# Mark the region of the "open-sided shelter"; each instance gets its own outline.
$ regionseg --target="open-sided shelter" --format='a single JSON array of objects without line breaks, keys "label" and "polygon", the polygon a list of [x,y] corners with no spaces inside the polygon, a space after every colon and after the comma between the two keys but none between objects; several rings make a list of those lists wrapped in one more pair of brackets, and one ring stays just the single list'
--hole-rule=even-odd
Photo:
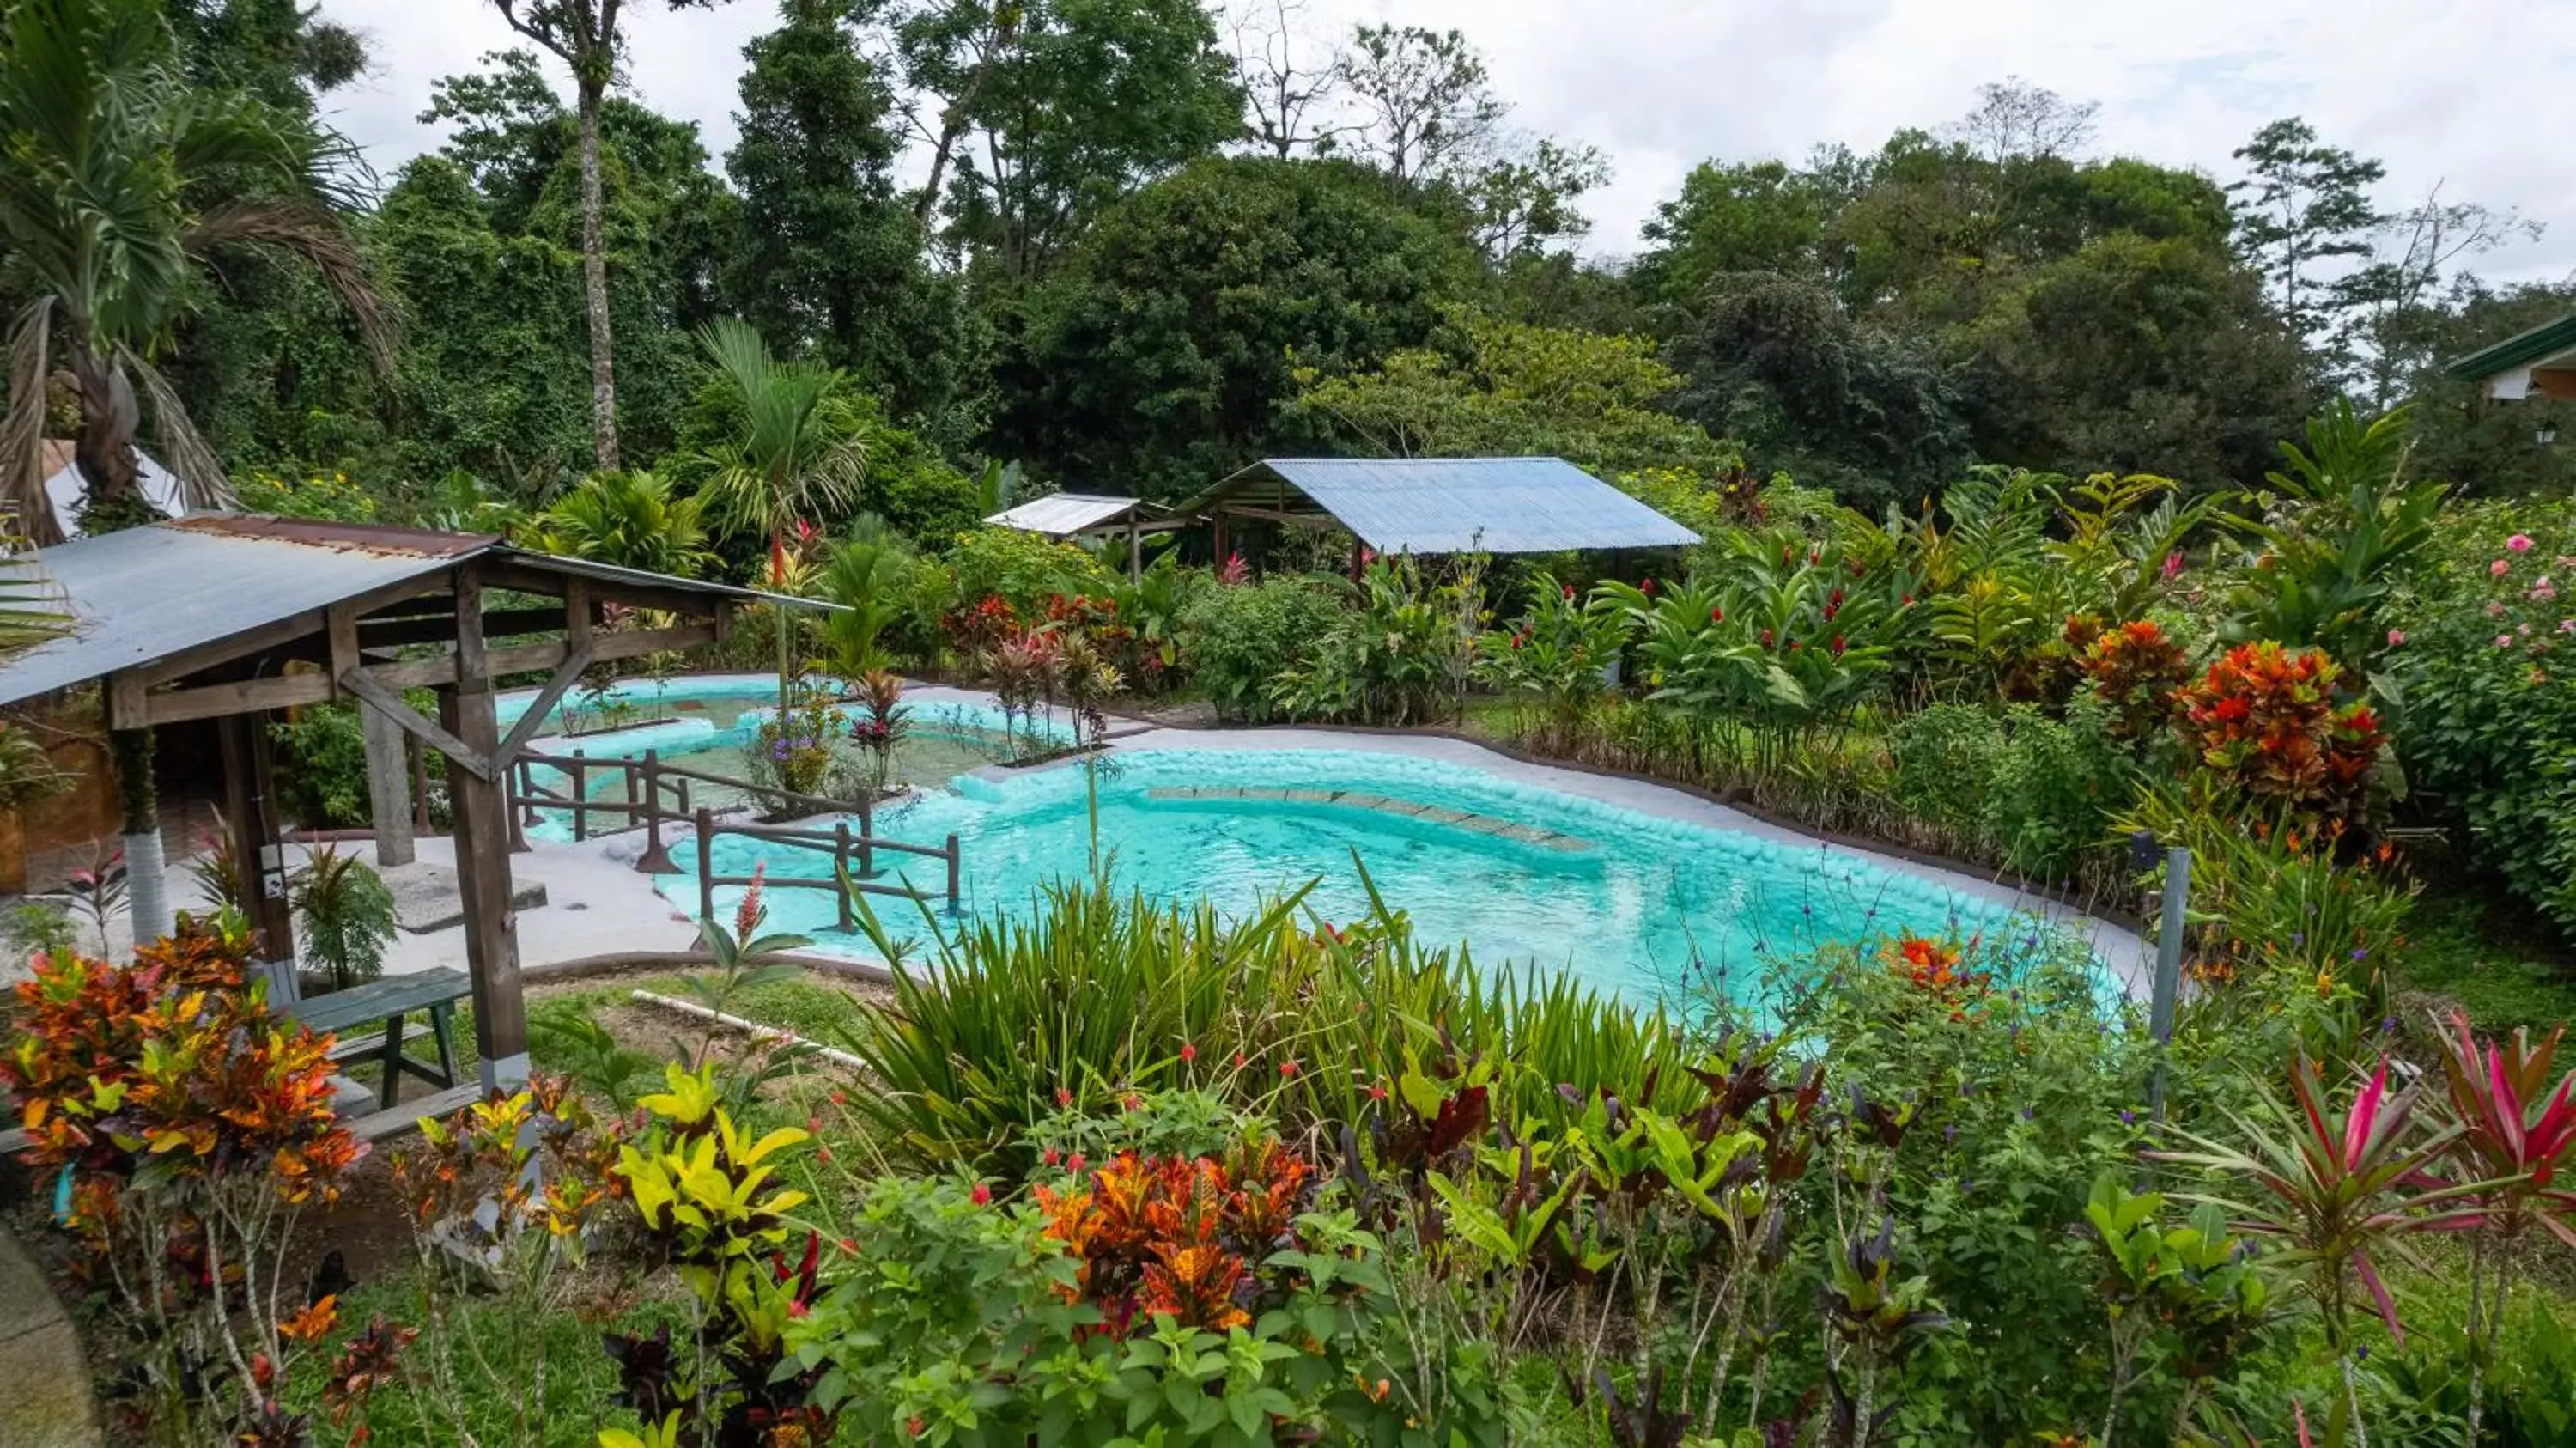
[{"label": "open-sided shelter", "polygon": [[1036,498],[984,518],[987,524],[1033,533],[1058,541],[1079,537],[1126,537],[1131,580],[1141,573],[1140,537],[1147,529],[1165,526],[1165,511],[1140,498],[1059,492]]},{"label": "open-sided shelter", "polygon": [[1699,543],[1699,535],[1608,483],[1557,457],[1389,459],[1276,458],[1242,469],[1183,506],[1211,518],[1217,558],[1226,557],[1228,520],[1254,520],[1307,529],[1340,529],[1377,554],[1443,555],[1474,552],[1505,554],[1677,547]]},{"label": "open-sided shelter", "polygon": [[[509,867],[508,767],[591,664],[720,641],[747,590],[520,550],[498,537],[240,515],[201,515],[69,542],[42,555],[73,624],[69,632],[0,661],[0,704],[99,682],[112,730],[213,719],[219,736],[229,826],[264,957],[290,956],[292,938],[264,723],[272,710],[354,699],[373,736],[413,735],[445,760],[481,1076],[486,1088],[521,1083],[529,1070]],[[401,805],[401,750],[388,767],[370,748],[370,783],[380,835],[408,828]],[[505,738],[496,724],[495,681],[524,673],[545,676],[539,694]],[[644,629],[605,630],[607,605],[661,612],[674,621]],[[436,691],[436,718],[425,717],[403,698],[412,687]]]}]

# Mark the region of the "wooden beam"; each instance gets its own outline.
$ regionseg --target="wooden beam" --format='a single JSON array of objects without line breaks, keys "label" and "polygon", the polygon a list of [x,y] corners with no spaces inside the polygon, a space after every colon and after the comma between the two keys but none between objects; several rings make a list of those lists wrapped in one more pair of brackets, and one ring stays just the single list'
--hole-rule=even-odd
[{"label": "wooden beam", "polygon": [[339,680],[341,687],[432,747],[465,772],[489,780],[495,771],[489,757],[440,724],[420,716],[399,693],[363,669],[356,669]]},{"label": "wooden beam", "polygon": [[481,1081],[485,1089],[515,1090],[529,1075],[525,1012],[512,896],[507,793],[500,770],[478,773],[465,767],[464,757],[498,758],[500,743],[491,685],[493,659],[482,633],[481,600],[486,574],[477,566],[459,573],[454,687],[440,693],[442,731],[463,742],[464,754],[450,756],[449,788],[454,819],[455,860],[470,976]]},{"label": "wooden beam", "polygon": [[[348,672],[357,672],[397,693],[404,688],[449,686],[459,679],[455,654],[423,659],[365,664],[336,676],[325,674],[283,675],[206,684],[143,696],[144,722],[157,725],[314,704],[357,693],[347,685]],[[701,624],[593,635],[589,663],[608,662],[717,642],[717,625]],[[488,650],[485,664],[490,676],[556,670],[569,658],[568,646],[560,640]],[[115,706],[114,680],[111,675],[111,707]]]},{"label": "wooden beam", "polygon": [[563,597],[569,584],[578,578],[595,601],[659,610],[693,618],[710,618],[721,600],[729,597],[679,586],[597,578],[552,569],[526,562],[484,559],[476,565],[489,586],[554,597]]},{"label": "wooden beam", "polygon": [[544,725],[547,716],[591,664],[593,655],[589,600],[581,579],[571,580],[564,600],[563,623],[566,629],[566,657],[522,714],[508,736],[501,741],[491,760],[495,772],[503,772]]},{"label": "wooden beam", "polygon": [[362,664],[358,618],[356,612],[346,604],[338,604],[326,609],[328,653],[324,672],[331,678],[355,669]]},{"label": "wooden beam", "polygon": [[107,676],[104,691],[110,729],[117,730],[145,728],[151,724],[144,676],[137,670],[122,670]]},{"label": "wooden beam", "polygon": [[317,673],[273,676],[204,685],[145,697],[148,723],[156,725],[222,717],[327,702],[338,692],[328,674]]},{"label": "wooden beam", "polygon": [[[369,619],[360,621],[361,642],[367,649],[450,641],[454,634],[454,615],[450,612],[389,619]],[[563,625],[561,611],[548,606],[487,612],[483,628],[488,639],[543,632],[550,633]]]}]

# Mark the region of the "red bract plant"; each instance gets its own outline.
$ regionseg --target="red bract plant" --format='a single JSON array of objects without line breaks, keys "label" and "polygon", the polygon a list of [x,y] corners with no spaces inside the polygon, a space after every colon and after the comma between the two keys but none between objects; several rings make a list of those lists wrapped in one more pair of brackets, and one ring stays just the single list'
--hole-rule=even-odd
[{"label": "red bract plant", "polygon": [[2295,1110],[2267,1098],[2268,1122],[2231,1114],[2241,1141],[2231,1145],[2179,1129],[2175,1134],[2201,1150],[2149,1153],[2153,1159],[2194,1166],[2260,1187],[2263,1196],[2242,1203],[2208,1195],[2189,1199],[2216,1202],[2231,1213],[2239,1230],[2280,1243],[2268,1260],[2294,1273],[2316,1309],[2342,1376],[2357,1442],[2366,1443],[2351,1351],[2351,1292],[2356,1281],[2368,1294],[2377,1314],[2402,1345],[2405,1332],[2394,1300],[2378,1271],[2374,1253],[2404,1250],[2400,1238],[2411,1231],[2452,1227],[2466,1188],[2439,1185],[2429,1174],[2460,1134],[2456,1127],[2419,1132],[2414,1115],[2424,1083],[2390,1095],[2385,1061],[2340,1112],[2332,1106],[2318,1065],[2302,1053],[2292,1063],[2289,1082]]},{"label": "red bract plant", "polygon": [[1885,956],[1891,969],[1910,980],[1917,988],[1951,1006],[1954,1016],[1963,1013],[1968,1001],[1986,990],[1987,976],[1964,968],[1962,949],[1925,937],[1904,933],[1885,947]]},{"label": "red bract plant", "polygon": [[1241,1143],[1223,1163],[1207,1158],[1147,1157],[1128,1151],[1064,1189],[1040,1185],[1033,1194],[1047,1221],[1046,1232],[1079,1260],[1078,1293],[1101,1309],[1107,1332],[1123,1336],[1142,1318],[1165,1316],[1182,1325],[1222,1332],[1252,1324],[1250,1308],[1266,1290],[1261,1271],[1274,1252],[1295,1245],[1295,1225],[1312,1173],[1311,1163],[1276,1141]]},{"label": "red bract plant", "polygon": [[336,1304],[285,1287],[283,1248],[303,1207],[336,1200],[343,1177],[365,1149],[336,1121],[329,1041],[267,1010],[260,992],[243,986],[241,938],[194,933],[144,946],[129,966],[71,957],[41,961],[18,991],[18,1034],[0,1069],[29,1133],[28,1159],[46,1178],[67,1180],[65,1224],[80,1241],[82,1270],[105,1289],[129,1354],[137,1426],[162,1442],[277,1441],[300,1420],[276,1411],[269,1389],[293,1354],[329,1332]]},{"label": "red bract plant", "polygon": [[2247,794],[2284,803],[2296,809],[2337,817],[2357,816],[2367,799],[2369,775],[2385,741],[2378,718],[2365,704],[2338,699],[2342,670],[2321,651],[2290,651],[2270,642],[2237,646],[2211,665],[2203,678],[2180,693],[2182,737],[2209,772]]},{"label": "red bract plant", "polygon": [[952,611],[942,619],[942,625],[959,651],[970,654],[990,648],[1019,631],[1020,621],[1013,605],[999,594],[988,593],[972,605]]},{"label": "red bract plant", "polygon": [[2458,1134],[2451,1156],[2457,1173],[2470,1183],[2463,1208],[2449,1215],[2452,1223],[2473,1233],[2467,1330],[2471,1348],[2466,1441],[2478,1442],[2485,1370],[2493,1357],[2521,1257],[2520,1241],[2535,1222],[2568,1246],[2576,1247],[2576,1233],[2563,1218],[2576,1214],[2576,1194],[2555,1185],[2557,1175],[2576,1153],[2576,1071],[2550,1084],[2551,1065],[2565,1028],[2556,1029],[2535,1046],[2521,1029],[2507,1041],[2479,1044],[2465,1015],[2454,1011],[2442,1061],[2448,1113]]},{"label": "red bract plant", "polygon": [[2190,662],[2184,650],[2151,621],[2139,620],[2120,625],[2099,635],[2082,655],[2083,666],[2101,697],[2117,711],[2119,734],[2130,739],[2161,733],[2177,715],[2176,693],[2190,678]]}]

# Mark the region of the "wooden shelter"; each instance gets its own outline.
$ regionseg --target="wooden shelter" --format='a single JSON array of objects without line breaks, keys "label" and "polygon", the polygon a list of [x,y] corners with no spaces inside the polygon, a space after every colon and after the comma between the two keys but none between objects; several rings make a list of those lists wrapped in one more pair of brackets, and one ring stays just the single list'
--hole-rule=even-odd
[{"label": "wooden shelter", "polygon": [[[409,734],[445,760],[481,1076],[486,1089],[522,1083],[529,1069],[512,896],[507,784],[511,764],[590,665],[722,640],[745,590],[519,550],[498,537],[252,516],[204,515],[66,543],[43,556],[75,622],[71,633],[0,661],[0,704],[99,682],[112,729],[212,719],[219,729],[228,825],[264,954],[290,956],[292,940],[264,720],[275,709],[352,699],[369,725],[372,792],[388,786],[376,741]],[[495,684],[511,675],[542,675],[544,685],[506,737],[497,728]],[[668,617],[656,627],[607,631],[603,611],[613,605]],[[435,718],[412,708],[403,691],[427,688],[436,694]],[[402,782],[397,749],[390,784]]]}]

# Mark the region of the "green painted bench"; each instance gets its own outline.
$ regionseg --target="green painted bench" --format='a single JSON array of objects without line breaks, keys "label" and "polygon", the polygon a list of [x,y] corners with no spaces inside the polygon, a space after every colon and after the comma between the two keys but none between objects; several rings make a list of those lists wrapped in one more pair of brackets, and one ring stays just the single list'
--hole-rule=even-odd
[{"label": "green painted bench", "polygon": [[[378,1054],[384,1072],[379,1104],[388,1111],[396,1105],[402,1073],[407,1071],[443,1091],[455,1089],[457,1072],[452,1026],[455,1004],[471,995],[466,974],[448,967],[395,976],[297,1002],[283,1012],[318,1034],[373,1030],[383,1032]],[[435,1066],[405,1053],[407,1017],[425,1010],[438,1055]]]}]

